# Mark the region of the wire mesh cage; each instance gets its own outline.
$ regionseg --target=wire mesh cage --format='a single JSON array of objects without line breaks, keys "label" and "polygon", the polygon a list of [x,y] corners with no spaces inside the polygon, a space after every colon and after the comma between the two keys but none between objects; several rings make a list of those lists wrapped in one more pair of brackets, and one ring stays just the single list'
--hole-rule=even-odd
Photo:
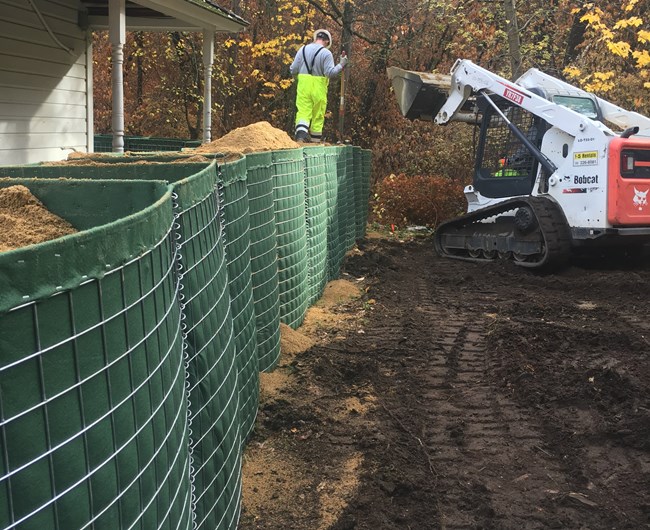
[{"label": "wire mesh cage", "polygon": [[246,163],[244,157],[228,163],[220,167],[218,186],[229,281],[234,339],[238,371],[239,413],[242,439],[246,440],[252,431],[257,413],[259,398],[259,363],[257,351],[257,335],[252,283],[250,243],[250,221],[248,197]]},{"label": "wire mesh cage", "polygon": [[337,170],[337,152],[338,148],[334,146],[324,147],[326,189],[327,205],[327,256],[328,280],[332,280],[338,278],[340,273],[339,250],[340,245],[338,212],[339,206]]},{"label": "wire mesh cage", "polygon": [[308,293],[307,234],[306,230],[305,207],[304,161],[302,149],[292,149],[273,152],[274,184],[274,210],[277,238],[279,281],[280,313],[281,321],[295,329],[302,323],[308,304]]},{"label": "wire mesh cage", "polygon": [[327,253],[327,186],[326,181],[324,148],[319,146],[304,148],[305,166],[305,197],[308,258],[308,273],[309,295],[308,304],[311,305],[321,297],[328,278]]},{"label": "wire mesh cage", "polygon": [[274,213],[273,172],[272,152],[251,153],[246,156],[247,184],[248,191],[251,247],[250,248],[253,295],[256,319],[259,371],[270,371],[277,365],[280,355],[280,313],[277,238]]},{"label": "wire mesh cage", "polygon": [[[164,183],[44,181],[22,181],[47,207],[70,220],[81,232],[46,243],[0,254],[2,297],[0,312],[1,361],[0,366],[0,437],[2,448],[0,518],[1,528],[191,528],[187,419],[176,253],[171,192]],[[16,181],[3,181],[3,187]]]}]

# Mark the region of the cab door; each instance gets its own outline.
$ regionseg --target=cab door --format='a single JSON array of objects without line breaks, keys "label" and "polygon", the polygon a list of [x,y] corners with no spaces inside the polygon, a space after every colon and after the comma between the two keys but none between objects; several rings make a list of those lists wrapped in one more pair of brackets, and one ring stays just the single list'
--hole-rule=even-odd
[{"label": "cab door", "polygon": [[608,168],[608,221],[614,226],[650,226],[650,138],[614,138],[609,145]]}]

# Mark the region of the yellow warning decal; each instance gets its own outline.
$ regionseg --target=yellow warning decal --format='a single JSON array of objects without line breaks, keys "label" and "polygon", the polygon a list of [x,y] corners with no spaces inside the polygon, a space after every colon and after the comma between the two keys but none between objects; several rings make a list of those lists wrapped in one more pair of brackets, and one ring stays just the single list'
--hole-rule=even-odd
[{"label": "yellow warning decal", "polygon": [[598,165],[598,151],[586,151],[584,152],[578,152],[574,153],[573,165],[576,166]]}]

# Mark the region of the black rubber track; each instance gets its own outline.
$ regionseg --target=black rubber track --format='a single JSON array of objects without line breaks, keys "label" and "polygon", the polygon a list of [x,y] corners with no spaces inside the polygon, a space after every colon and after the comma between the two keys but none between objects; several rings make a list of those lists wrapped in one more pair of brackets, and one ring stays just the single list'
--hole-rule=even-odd
[{"label": "black rubber track", "polygon": [[[527,205],[535,214],[538,226],[537,232],[543,252],[536,260],[520,261],[514,260],[519,266],[544,270],[555,270],[565,265],[571,253],[571,239],[570,230],[564,215],[558,205],[550,199],[543,197],[521,197],[510,199],[499,203],[464,215],[441,224],[437,229],[434,238],[434,246],[440,256],[467,261],[480,262],[491,261],[490,259],[465,255],[454,254],[445,249],[442,240],[443,236],[451,230],[461,232],[469,228],[473,234],[477,233],[482,225],[481,221],[516,209]],[[514,233],[514,224],[510,233]]]}]

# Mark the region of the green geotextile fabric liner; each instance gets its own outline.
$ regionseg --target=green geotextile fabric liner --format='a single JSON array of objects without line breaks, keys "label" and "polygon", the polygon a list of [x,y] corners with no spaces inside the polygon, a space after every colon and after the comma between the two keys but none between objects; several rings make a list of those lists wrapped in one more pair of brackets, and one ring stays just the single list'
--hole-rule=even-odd
[{"label": "green geotextile fabric liner", "polygon": [[352,146],[345,146],[346,160],[346,178],[344,186],[347,200],[347,208],[346,217],[347,221],[346,228],[346,251],[350,249],[354,246],[356,235],[356,215],[357,203],[355,193],[355,181],[354,152],[355,148]]},{"label": "green geotextile fabric liner", "polygon": [[49,179],[54,178],[87,179],[96,180],[100,179],[137,180],[160,180],[173,183],[192,176],[207,166],[210,162],[186,162],[182,156],[173,163],[168,161],[154,162],[145,157],[122,157],[117,160],[113,157],[103,156],[100,163],[73,165],[69,163],[62,165],[0,166],[0,179],[4,177],[23,178],[36,178]]},{"label": "green geotextile fabric liner", "polygon": [[363,203],[364,211],[363,209],[362,225],[364,229],[362,236],[365,236],[365,231],[367,227],[370,205],[371,170],[372,156],[372,151],[368,149],[362,149],[361,153],[362,161],[362,178],[363,184],[362,188],[364,204]]},{"label": "green geotextile fabric liner", "polygon": [[186,365],[189,402],[191,476],[193,491],[192,504],[196,527],[208,529],[231,529],[236,527],[239,516],[241,485],[241,439],[238,407],[237,370],[233,323],[230,308],[229,280],[217,192],[217,169],[215,162],[194,175],[175,183],[174,191],[177,196],[180,231],[181,278],[186,350]]},{"label": "green geotextile fabric liner", "polygon": [[295,329],[303,322],[308,305],[309,288],[308,281],[307,238],[305,211],[304,159],[302,149],[273,150],[274,190],[274,206],[278,255],[280,313],[281,322]]},{"label": "green geotextile fabric liner", "polygon": [[348,146],[337,146],[337,191],[338,203],[337,214],[338,236],[338,249],[335,260],[337,269],[340,270],[345,254],[348,249],[348,231],[351,220],[350,212],[351,210],[350,195],[347,183],[347,154]]},{"label": "green geotextile fabric liner", "polygon": [[[154,183],[99,181],[94,182],[67,180],[65,185],[58,181],[27,179],[0,179],[0,187],[24,184],[53,213],[68,220],[79,232],[75,234],[40,244],[37,252],[28,247],[0,254],[0,261],[4,266],[0,267],[0,313],[23,303],[46,297],[61,291],[73,288],[90,278],[99,278],[138,255],[140,249],[149,249],[156,240],[145,227],[152,223],[152,216],[161,215],[160,210],[150,216],[136,215],[141,210],[149,207],[157,201],[165,201],[166,184],[162,182]],[[76,246],[74,253],[68,251],[72,245]],[[92,196],[92,201],[86,200],[86,196]],[[88,208],[89,203],[93,204],[94,208]]]},{"label": "green geotextile fabric liner", "polygon": [[326,191],[327,207],[327,276],[328,280],[333,280],[338,278],[340,273],[340,264],[338,260],[340,242],[339,237],[338,214],[338,193],[337,170],[337,147],[333,146],[324,147]]},{"label": "green geotextile fabric liner", "polygon": [[311,305],[320,298],[328,279],[327,252],[327,192],[325,176],[325,162],[324,147],[304,147],[305,168],[306,220],[308,247],[308,264],[309,294],[308,305]]},{"label": "green geotextile fabric liner", "polygon": [[[179,151],[183,148],[192,147],[197,147],[202,144],[200,140],[189,140],[173,138],[141,137],[135,136],[123,136],[124,151]],[[112,151],[112,143],[113,139],[112,135],[94,135],[94,150],[97,152],[108,152]]]},{"label": "green geotextile fabric liner", "polygon": [[366,177],[363,171],[362,148],[355,146],[353,148],[354,185],[355,207],[355,239],[359,239],[364,237],[366,229],[365,220],[367,216],[368,200],[365,183]]},{"label": "green geotextile fabric liner", "polygon": [[239,415],[242,440],[246,440],[253,428],[259,403],[259,364],[257,354],[257,345],[256,324],[252,285],[250,245],[250,222],[246,176],[246,160],[243,158],[220,167],[219,187],[220,195],[220,206],[224,231],[232,315],[234,330],[234,337],[238,371]]},{"label": "green geotextile fabric liner", "polygon": [[250,228],[250,242],[251,268],[254,304],[256,319],[258,360],[260,371],[271,371],[277,364],[280,357],[280,313],[276,229],[274,217],[273,186],[273,158],[271,152],[246,154]]},{"label": "green geotextile fabric liner", "polygon": [[[3,295],[11,282],[21,282],[22,288],[14,286],[15,294],[28,293],[27,302],[8,311],[11,297],[5,295],[0,320],[0,438],[3,447],[0,459],[0,528],[38,529],[53,528],[191,528],[188,434],[181,324],[170,187],[158,182],[80,182],[62,181],[22,181],[51,211],[69,220],[82,232],[56,240],[0,254]],[[20,182],[2,181],[3,186]],[[30,283],[20,278],[29,274]]]},{"label": "green geotextile fabric liner", "polygon": [[0,168],[0,176],[29,174],[44,179],[79,177],[89,179],[97,178],[146,180],[161,179],[172,183],[180,212],[182,283],[188,364],[186,369],[190,391],[191,450],[194,460],[192,478],[194,485],[194,515],[198,524],[211,528],[233,528],[239,516],[241,484],[241,436],[239,428],[237,373],[227,270],[216,197],[216,164],[188,162],[180,159],[175,163],[141,163],[141,157],[124,157],[124,163],[42,166],[8,166]]}]

